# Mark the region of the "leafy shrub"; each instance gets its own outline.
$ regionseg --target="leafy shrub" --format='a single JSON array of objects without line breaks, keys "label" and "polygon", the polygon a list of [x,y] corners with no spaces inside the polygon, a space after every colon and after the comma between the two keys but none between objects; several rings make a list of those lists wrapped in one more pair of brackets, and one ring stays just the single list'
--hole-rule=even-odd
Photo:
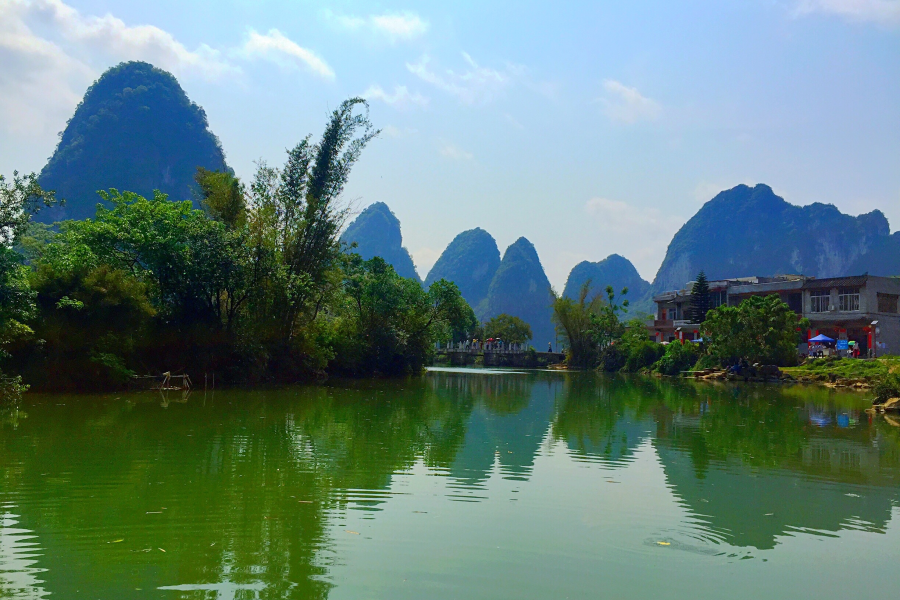
[{"label": "leafy shrub", "polygon": [[707,369],[711,369],[716,368],[720,366],[717,360],[708,354],[701,354],[700,357],[694,367],[695,370]]},{"label": "leafy shrub", "polygon": [[621,344],[609,345],[601,351],[599,357],[599,369],[606,372],[616,372],[620,370],[625,366],[627,357],[626,351]]},{"label": "leafy shrub", "polygon": [[632,345],[628,350],[627,357],[624,366],[625,371],[635,372],[643,368],[651,367],[655,363],[665,354],[666,347],[659,343],[647,341],[643,341],[638,344]]},{"label": "leafy shrub", "polygon": [[888,373],[878,379],[873,389],[875,396],[875,402],[881,404],[892,398],[900,397],[900,374],[894,373]]},{"label": "leafy shrub", "polygon": [[667,376],[677,376],[683,371],[691,369],[698,359],[699,353],[697,346],[691,343],[685,344],[674,342],[667,345],[665,352],[661,358],[653,365],[653,370]]}]

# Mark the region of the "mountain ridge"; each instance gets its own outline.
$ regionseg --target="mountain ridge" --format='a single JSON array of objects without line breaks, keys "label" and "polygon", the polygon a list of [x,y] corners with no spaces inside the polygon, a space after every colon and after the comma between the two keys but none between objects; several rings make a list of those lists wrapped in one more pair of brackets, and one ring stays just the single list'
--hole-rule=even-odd
[{"label": "mountain ridge", "polygon": [[402,246],[402,234],[399,220],[384,202],[376,202],[367,207],[348,226],[341,237],[341,241],[349,245],[355,242],[358,246],[354,251],[367,260],[379,256],[394,267],[395,271],[401,276],[414,279],[422,283],[410,254],[406,248]]},{"label": "mountain ridge", "polygon": [[818,203],[802,206],[793,205],[776,195],[769,186],[760,183],[752,188],[743,184],[721,192],[705,204],[674,236],[651,287],[651,293],[681,288],[702,269],[712,279],[757,275],[764,276],[792,273],[821,277],[855,274],[854,270],[870,271],[878,268],[878,253],[890,254],[895,247],[900,248],[900,236],[890,234],[889,222],[881,211],[875,210],[855,217],[843,213],[833,205]]},{"label": "mountain ridge", "polygon": [[480,228],[476,228],[460,232],[447,246],[426,276],[425,287],[430,286],[433,282],[442,278],[455,283],[468,303],[474,308],[483,302],[487,296],[491,282],[501,262],[501,255],[495,240],[488,232]]},{"label": "mountain ridge", "polygon": [[63,131],[58,144],[38,178],[43,188],[53,190],[67,203],[40,211],[36,219],[45,222],[92,217],[100,200],[96,190],[114,188],[135,192],[149,197],[156,188],[169,195],[172,200],[196,200],[194,177],[198,166],[213,170],[229,170],[218,138],[210,130],[205,111],[189,99],[174,75],[145,62],[133,61],[120,64],[107,70],[89,87]]}]

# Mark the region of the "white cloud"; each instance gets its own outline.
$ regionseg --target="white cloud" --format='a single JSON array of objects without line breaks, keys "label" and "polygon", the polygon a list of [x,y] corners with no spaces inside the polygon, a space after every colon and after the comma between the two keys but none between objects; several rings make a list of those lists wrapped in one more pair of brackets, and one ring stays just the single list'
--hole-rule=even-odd
[{"label": "white cloud", "polygon": [[63,40],[76,46],[73,50],[100,51],[117,60],[145,60],[159,67],[178,73],[190,72],[208,79],[215,79],[237,70],[221,57],[220,52],[203,43],[194,50],[189,50],[169,33],[152,25],[127,25],[120,19],[109,13],[103,16],[82,15],[78,10],[59,0],[7,0],[4,4],[18,6],[20,18],[24,21],[34,21],[51,28],[53,32]]},{"label": "white cloud", "polygon": [[853,21],[872,22],[888,25],[900,25],[900,0],[799,0],[794,10],[794,16],[803,16],[820,13],[837,15]]},{"label": "white cloud", "polygon": [[325,19],[334,23],[340,28],[351,31],[367,31],[372,34],[388,39],[392,43],[412,40],[425,34],[429,28],[429,23],[413,12],[407,11],[396,13],[387,13],[379,15],[370,15],[366,18],[349,15],[339,15],[328,10],[321,12]]},{"label": "white cloud", "polygon": [[431,60],[427,55],[422,57],[415,63],[407,63],[407,69],[422,80],[456,97],[465,104],[472,104],[489,101],[514,82],[523,72],[523,68],[508,64],[504,69],[500,70],[480,66],[468,53],[461,53],[467,69],[458,73],[452,70],[436,70],[431,67]]},{"label": "white cloud", "polygon": [[325,79],[332,80],[336,77],[331,67],[321,58],[312,51],[302,47],[287,37],[277,29],[272,28],[265,34],[261,34],[250,28],[246,41],[236,53],[247,58],[257,58],[271,61],[285,68],[297,68],[302,67]]},{"label": "white cloud", "polygon": [[85,89],[99,74],[102,69],[116,62],[130,60],[145,60],[179,75],[196,75],[209,81],[240,71],[221,57],[219,52],[203,44],[191,51],[169,33],[155,26],[145,25],[130,26],[111,14],[100,16],[85,15],[60,0],[0,0],[0,124],[0,128],[17,134],[26,129],[39,138],[60,129],[75,108]]},{"label": "white cloud", "polygon": [[612,120],[628,124],[632,124],[641,120],[652,120],[657,118],[661,111],[660,105],[655,101],[640,94],[636,88],[628,87],[618,81],[606,79],[603,84],[606,95],[598,100],[603,104],[605,114]]},{"label": "white cloud", "polygon": [[645,279],[652,280],[665,255],[669,243],[674,235],[685,221],[683,217],[664,214],[656,208],[636,207],[625,202],[598,197],[588,200],[584,207],[585,213],[594,219],[602,246],[601,250],[606,253],[621,252],[621,248],[631,248],[627,255]]},{"label": "white cloud", "polygon": [[383,33],[393,40],[403,40],[412,39],[425,34],[428,30],[429,24],[414,13],[406,12],[398,14],[389,14],[374,16],[370,17],[372,25],[376,30]]},{"label": "white cloud", "polygon": [[379,100],[389,105],[399,109],[404,109],[412,106],[425,107],[428,103],[428,99],[417,92],[411,93],[406,86],[395,86],[393,94],[387,92],[380,86],[376,85],[372,85],[362,94],[362,98]]},{"label": "white cloud", "polygon": [[440,154],[446,158],[453,160],[464,161],[472,160],[474,158],[473,154],[464,150],[449,142],[442,142],[440,149]]}]

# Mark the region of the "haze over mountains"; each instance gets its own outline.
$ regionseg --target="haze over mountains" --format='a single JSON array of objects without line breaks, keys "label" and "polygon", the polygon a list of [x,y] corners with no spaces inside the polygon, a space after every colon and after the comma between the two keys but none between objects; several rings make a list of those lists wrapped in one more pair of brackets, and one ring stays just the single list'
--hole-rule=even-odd
[{"label": "haze over mountains", "polygon": [[[710,279],[792,273],[821,277],[852,274],[900,275],[900,232],[892,234],[886,217],[878,210],[855,217],[844,214],[831,204],[796,206],[775,195],[770,187],[761,184],[751,187],[743,185],[721,192],[708,202],[674,235],[653,284],[642,279],[629,259],[617,253],[597,262],[582,261],[571,270],[563,293],[572,298],[589,278],[596,293],[611,284],[617,293],[627,286],[632,315],[653,309],[652,294],[682,287],[703,269]],[[65,206],[39,212],[40,221],[93,217],[99,198],[95,191],[112,187],[150,195],[155,188],[169,194],[172,200],[195,199],[193,177],[196,169],[227,170],[224,153],[208,125],[203,109],[190,100],[172,75],[143,62],[130,62],[110,69],[90,87],[62,135],[57,149],[39,176],[42,185],[67,201]],[[456,235],[425,278],[424,286],[442,278],[455,282],[480,319],[485,320],[504,312],[529,321],[537,348],[556,338],[550,318],[550,285],[534,245],[522,236],[501,255],[495,239],[486,231],[477,227]],[[362,257],[382,256],[400,275],[421,281],[409,252],[403,247],[400,221],[385,203],[370,204],[347,228],[341,240],[355,244]]]}]

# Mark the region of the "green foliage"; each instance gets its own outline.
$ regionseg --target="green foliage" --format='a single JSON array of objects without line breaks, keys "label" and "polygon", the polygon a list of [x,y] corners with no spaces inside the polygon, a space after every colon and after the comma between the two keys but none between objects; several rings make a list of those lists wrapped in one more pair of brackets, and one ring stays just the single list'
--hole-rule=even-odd
[{"label": "green foliage", "polygon": [[[20,343],[30,338],[33,332],[27,323],[35,314],[35,294],[28,284],[29,269],[23,265],[23,256],[11,249],[18,244],[25,233],[32,217],[41,208],[55,204],[55,194],[42,189],[35,174],[21,176],[14,170],[12,181],[8,182],[0,174],[0,358],[8,358],[9,345]],[[7,376],[0,370],[0,397],[16,397],[26,389],[19,376]]]},{"label": "green foliage", "polygon": [[31,286],[38,294],[39,318],[34,321],[35,333],[42,342],[39,346],[22,349],[21,356],[26,362],[21,368],[28,380],[59,388],[72,389],[117,387],[126,382],[132,371],[125,365],[143,362],[149,366],[163,351],[158,340],[151,336],[153,318],[156,313],[147,292],[149,286],[132,273],[106,264],[99,264],[93,256],[87,257],[85,248],[75,248],[59,243],[48,249],[30,277]]},{"label": "green foliage", "polygon": [[13,246],[25,231],[32,217],[43,207],[53,206],[56,202],[55,192],[44,190],[38,182],[37,175],[33,173],[21,177],[18,172],[14,170],[12,181],[8,182],[0,173],[0,241]]},{"label": "green foliage", "polygon": [[171,203],[165,195],[158,192],[149,200],[131,192],[120,193],[114,189],[100,194],[113,208],[98,207],[96,219],[72,223],[66,231],[64,240],[60,243],[61,251],[75,252],[68,260],[86,260],[130,273],[146,285],[154,306],[164,317],[184,326],[202,324],[215,330],[221,328],[229,330],[233,327],[239,308],[247,299],[252,289],[251,269],[241,233],[229,230],[224,224],[208,219],[202,211],[192,209],[190,202]]},{"label": "green foliage", "polygon": [[706,319],[707,314],[711,308],[710,289],[705,273],[701,269],[692,288],[690,305],[689,309],[690,313],[690,320],[694,323],[703,323]]},{"label": "green foliage", "polygon": [[427,292],[414,280],[401,277],[380,256],[364,262],[358,255],[352,255],[346,263],[343,287],[345,293],[343,306],[336,309],[335,366],[338,370],[355,374],[375,373],[393,375],[419,371],[433,353],[435,342],[448,338],[453,330],[468,326],[473,315],[454,284],[441,280],[433,283]]},{"label": "green foliage", "polygon": [[200,190],[201,205],[210,215],[213,219],[223,222],[230,228],[236,228],[242,226],[246,221],[246,212],[247,208],[244,188],[239,179],[229,172],[211,171],[199,166],[194,178]]},{"label": "green foliage", "polygon": [[872,361],[855,359],[846,359],[839,356],[830,356],[825,358],[809,359],[803,364],[789,370],[790,374],[797,376],[809,376],[815,379],[828,380],[838,378],[849,379],[876,380],[889,374],[889,359],[881,359]]},{"label": "green foliage", "polygon": [[[624,331],[620,339],[616,341],[614,345],[608,347],[601,355],[601,365],[604,370],[611,371],[623,370],[629,372],[636,372],[652,366],[662,355],[665,350],[664,346],[648,339],[648,333],[643,319],[633,318],[625,325]],[[613,349],[618,357],[614,360],[612,356]]]},{"label": "green foliage", "polygon": [[900,398],[900,373],[893,372],[886,373],[878,378],[873,389],[876,403],[883,403],[892,398]]},{"label": "green foliage", "polygon": [[598,369],[607,372],[616,372],[625,369],[628,356],[627,349],[618,344],[605,347],[600,351],[598,359]]},{"label": "green foliage", "polygon": [[674,377],[680,375],[682,371],[690,370],[696,363],[699,357],[699,351],[697,345],[689,342],[683,344],[677,341],[668,344],[665,348],[665,352],[653,366],[653,370],[661,374]]},{"label": "green foliage", "polygon": [[797,348],[800,338],[798,331],[809,327],[806,319],[798,319],[796,314],[776,295],[766,297],[757,296],[746,299],[737,307],[721,306],[709,312],[701,330],[709,355],[722,365],[733,364],[736,360],[745,359],[752,363],[772,364],[782,366],[797,364]]},{"label": "green foliage", "polygon": [[652,367],[665,353],[666,347],[661,344],[645,340],[637,344],[629,346],[627,355],[624,366],[624,371],[635,372]]},{"label": "green foliage", "polygon": [[507,343],[523,344],[532,338],[531,326],[520,318],[505,314],[501,314],[491,319],[485,324],[484,331],[484,337],[488,339],[493,338],[498,338]]},{"label": "green foliage", "polygon": [[[3,185],[5,206],[10,219],[5,228],[6,244],[0,246],[0,344],[15,349],[13,361],[26,380],[57,388],[80,389],[122,387],[134,374],[187,370],[195,375],[218,371],[220,381],[295,380],[328,370],[356,374],[399,374],[419,371],[430,358],[438,341],[469,338],[479,324],[455,285],[441,278],[424,291],[417,279],[402,278],[380,257],[365,262],[357,254],[343,254],[338,236],[348,211],[341,195],[350,171],[366,144],[375,136],[362,99],[350,99],[334,111],[318,144],[307,137],[290,151],[283,169],[271,168],[261,162],[248,188],[227,171],[197,170],[196,177],[204,210],[196,210],[189,201],[172,202],[158,190],[149,198],[128,190],[100,192],[102,203],[91,220],[61,222],[55,230],[29,225],[28,216],[39,203],[53,200],[31,179],[16,178],[12,186]],[[0,375],[0,383],[12,392],[21,388],[21,380]]]},{"label": "green foliage", "polygon": [[[598,294],[590,298],[591,281],[587,280],[582,286],[577,299],[554,295],[553,305],[553,320],[560,334],[564,336],[568,344],[569,364],[579,367],[592,367],[597,365],[600,352],[625,333],[625,328],[618,318],[619,313],[627,311],[628,299],[618,304],[613,288],[607,285],[605,298]],[[624,288],[620,295],[626,295],[628,290]]]}]

